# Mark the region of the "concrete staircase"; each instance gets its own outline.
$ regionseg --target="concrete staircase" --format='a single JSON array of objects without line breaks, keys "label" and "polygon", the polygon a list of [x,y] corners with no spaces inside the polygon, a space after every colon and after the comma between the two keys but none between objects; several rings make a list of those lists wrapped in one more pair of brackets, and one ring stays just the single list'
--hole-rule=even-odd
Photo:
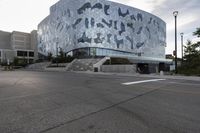
[{"label": "concrete staircase", "polygon": [[100,58],[94,58],[90,59],[76,59],[71,63],[67,69],[67,71],[93,71],[94,67],[93,69],[93,65],[100,61],[102,59]]},{"label": "concrete staircase", "polygon": [[41,62],[43,63],[38,63],[32,64],[26,67],[26,69],[31,70],[46,70],[44,69],[52,63],[50,62]]}]

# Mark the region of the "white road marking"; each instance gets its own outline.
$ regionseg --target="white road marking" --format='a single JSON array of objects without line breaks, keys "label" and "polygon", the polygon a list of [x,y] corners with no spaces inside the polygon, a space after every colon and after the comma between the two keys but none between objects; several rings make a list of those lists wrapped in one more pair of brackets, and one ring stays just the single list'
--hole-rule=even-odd
[{"label": "white road marking", "polygon": [[132,82],[122,83],[124,85],[130,85],[144,83],[151,82],[162,81],[167,79],[153,79],[151,80],[145,80]]}]

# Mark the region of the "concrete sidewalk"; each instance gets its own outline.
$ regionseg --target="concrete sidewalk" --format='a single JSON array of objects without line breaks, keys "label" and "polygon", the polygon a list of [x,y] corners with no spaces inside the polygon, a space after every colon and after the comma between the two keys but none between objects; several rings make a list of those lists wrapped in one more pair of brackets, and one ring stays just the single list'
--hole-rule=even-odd
[{"label": "concrete sidewalk", "polygon": [[[126,76],[141,77],[158,78],[171,79],[188,80],[199,81],[200,83],[200,75],[199,77],[197,76],[190,76],[174,75],[168,75],[152,74],[147,74],[131,73],[116,73],[100,72],[84,71],[66,71],[66,69],[64,68],[47,68],[43,70],[34,69],[30,70],[24,69],[23,70],[21,69],[16,71],[31,71],[48,72],[64,72],[81,73],[87,74],[102,75],[107,75],[122,76]],[[2,70],[1,70],[1,66],[0,69],[1,72],[4,69],[2,67]]]},{"label": "concrete sidewalk", "polygon": [[96,72],[87,71],[85,72],[81,71],[77,71],[74,73],[78,73],[93,74],[108,75],[123,76],[129,76],[138,77],[142,77],[157,78],[172,79],[187,80],[200,81],[200,77],[196,76],[189,76],[173,75],[167,75],[151,74],[147,74],[131,73],[112,73]]}]

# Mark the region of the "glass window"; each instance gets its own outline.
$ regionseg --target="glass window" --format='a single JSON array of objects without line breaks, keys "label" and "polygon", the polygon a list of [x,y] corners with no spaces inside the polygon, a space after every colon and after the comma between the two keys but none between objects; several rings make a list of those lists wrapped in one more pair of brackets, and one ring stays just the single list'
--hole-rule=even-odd
[{"label": "glass window", "polygon": [[17,56],[27,56],[27,51],[17,51]]},{"label": "glass window", "polygon": [[97,48],[90,48],[90,54],[91,56],[95,56],[97,52],[96,49]]},{"label": "glass window", "polygon": [[96,55],[100,56],[100,49],[98,47],[96,50]]},{"label": "glass window", "polygon": [[101,48],[97,48],[97,55],[99,56],[103,56],[103,49]]},{"label": "glass window", "polygon": [[34,57],[34,52],[29,52],[29,57]]}]

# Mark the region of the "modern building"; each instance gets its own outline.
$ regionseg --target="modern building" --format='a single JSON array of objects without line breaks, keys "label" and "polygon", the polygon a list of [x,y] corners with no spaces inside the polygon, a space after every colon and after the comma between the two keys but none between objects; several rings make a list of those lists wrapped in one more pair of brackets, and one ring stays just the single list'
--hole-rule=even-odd
[{"label": "modern building", "polygon": [[34,30],[30,33],[26,33],[22,32],[14,31],[12,33],[3,31],[0,31],[0,62],[13,62],[13,61],[15,57],[22,60],[26,60],[28,62],[26,63],[31,63],[35,60],[37,59],[37,32],[38,31]]},{"label": "modern building", "polygon": [[166,36],[166,23],[162,20],[156,16],[147,12],[132,7],[117,3],[106,0],[60,0],[50,8],[50,13],[38,26],[38,51],[40,55],[47,56],[49,52],[56,56],[60,48],[66,53],[74,56],[81,57],[105,56],[114,57],[125,57],[131,60],[136,63],[165,63],[170,61],[165,58]]}]

